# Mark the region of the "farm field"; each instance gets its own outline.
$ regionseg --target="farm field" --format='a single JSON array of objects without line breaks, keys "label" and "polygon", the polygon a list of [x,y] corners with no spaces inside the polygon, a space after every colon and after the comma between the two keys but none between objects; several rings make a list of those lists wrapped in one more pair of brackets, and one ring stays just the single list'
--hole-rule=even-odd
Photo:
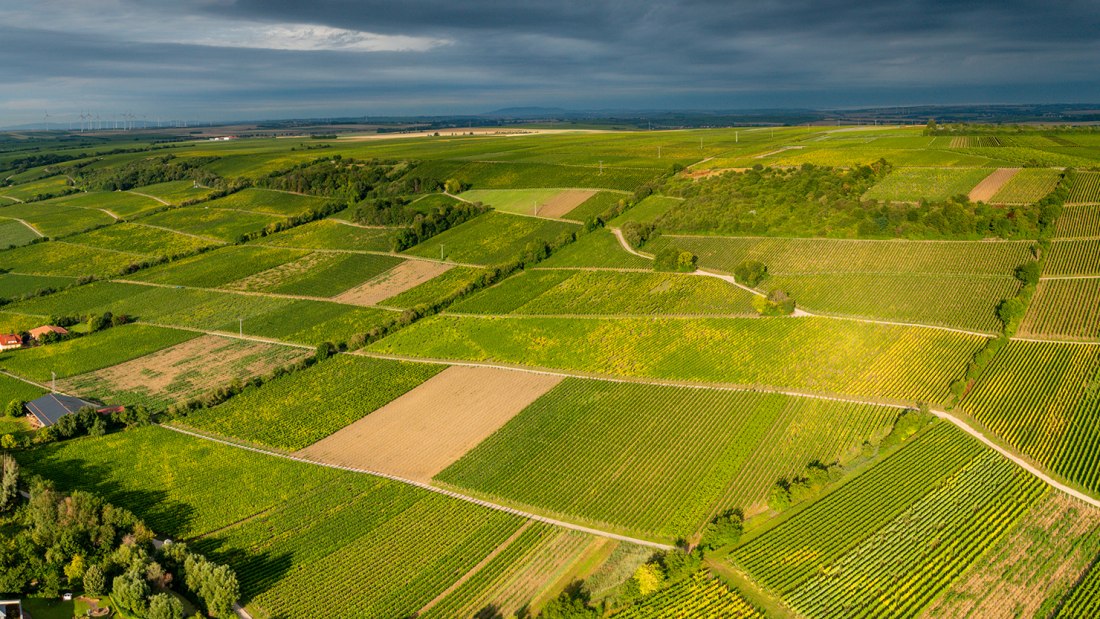
[{"label": "farm field", "polygon": [[[779,126],[768,114],[706,119],[724,128],[668,129],[682,119],[512,120],[501,126],[410,117],[400,122],[251,123],[102,131],[14,130],[0,136],[0,307],[0,406],[58,391],[125,409],[43,431],[0,410],[0,456],[14,455],[27,481],[41,475],[63,492],[86,490],[144,519],[158,536],[184,542],[237,575],[240,605],[255,619],[314,617],[558,619],[585,605],[586,617],[687,619],[697,617],[1090,617],[1100,604],[1100,172],[1100,134],[1085,126],[1022,122],[1003,131],[946,117],[926,126],[920,107],[903,112],[873,109],[860,124]],[[25,598],[82,588],[66,541],[44,555],[18,593]],[[700,272],[658,272],[652,257],[668,247],[693,253]],[[753,306],[773,290],[785,291],[800,310],[780,317]],[[65,325],[73,336],[35,346],[25,332],[47,324]],[[766,272],[750,290],[734,284],[756,269]],[[88,333],[108,313],[126,321]],[[7,580],[24,575],[0,558]],[[40,504],[17,514],[36,519]]]},{"label": "farm field", "polygon": [[1077,173],[1074,178],[1074,182],[1071,187],[1069,196],[1067,200],[1067,205],[1094,204],[1100,204],[1100,172],[1082,172]]},{"label": "farm field", "polygon": [[1045,342],[1011,341],[976,383],[962,403],[963,408],[998,437],[1035,461],[1064,478],[1092,491],[1100,489],[1100,461],[1096,457],[1095,447],[1100,429],[1100,396],[1095,387],[1100,370],[1100,347],[1094,345]]},{"label": "farm field", "polygon": [[387,252],[391,249],[393,229],[385,228],[367,228],[341,222],[331,219],[322,219],[258,239],[253,243],[262,245],[306,249],[362,251],[380,251]]},{"label": "farm field", "polygon": [[1100,550],[1100,511],[1067,496],[1048,493],[974,565],[968,573],[958,580],[937,600],[922,613],[922,617],[960,618],[982,616],[1000,616],[1010,610],[1018,616],[1040,616],[1068,593],[1088,569],[1092,560]]},{"label": "farm field", "polygon": [[[905,616],[917,614],[939,593],[940,583],[952,581],[981,556],[986,545],[995,544],[1044,493],[1041,482],[947,424],[936,423],[902,450],[734,551],[731,559],[766,587],[782,595],[795,611],[814,617],[855,616],[865,612]],[[934,544],[935,539],[949,539],[954,543]]]},{"label": "farm field", "polygon": [[85,192],[54,199],[42,204],[53,204],[90,209],[102,210],[119,218],[129,220],[163,207],[163,205],[155,199],[129,192]]},{"label": "farm field", "polygon": [[597,315],[634,314],[680,314],[755,315],[750,293],[718,279],[679,274],[600,271],[535,270],[508,279],[453,306],[450,310],[460,313],[494,314]]},{"label": "farm field", "polygon": [[197,335],[191,332],[137,324],[109,328],[105,331],[46,346],[0,353],[0,368],[22,377],[42,383],[50,382],[52,373],[58,378],[64,378],[110,366],[178,344]]},{"label": "farm field", "polygon": [[243,382],[255,376],[261,376],[305,358],[310,352],[296,348],[210,336],[201,336],[141,357],[89,373],[69,377],[59,382],[58,386],[62,391],[90,396],[103,402],[128,405],[142,405],[154,410],[162,410],[173,404],[183,402],[237,381]]},{"label": "farm field", "polygon": [[0,219],[0,249],[12,248],[28,244],[36,239],[41,238],[41,234],[37,230],[22,222],[11,219]]},{"label": "farm field", "polygon": [[405,253],[428,258],[443,258],[449,261],[482,265],[494,265],[518,259],[529,243],[550,242],[561,236],[577,232],[581,226],[568,222],[541,219],[504,213],[490,212],[449,230],[415,246]]},{"label": "farm field", "polygon": [[553,318],[435,316],[418,322],[368,347],[373,352],[421,357],[516,364],[618,376],[779,387],[817,392],[849,394],[897,402],[944,402],[948,384],[985,340],[980,337],[913,327],[865,324],[826,318],[797,318],[623,319],[617,320]]},{"label": "farm field", "polygon": [[426,482],[494,432],[528,405],[558,384],[562,378],[501,369],[452,366],[432,376],[434,367],[382,362],[418,370],[422,376],[431,376],[426,381],[348,426],[297,452],[299,456],[315,461],[386,473]]},{"label": "farm field", "polygon": [[327,436],[390,402],[443,370],[444,366],[401,362],[348,356],[339,356],[317,364],[306,370],[272,380],[260,387],[251,387],[243,394],[219,406],[192,413],[182,420],[184,425],[290,451],[303,448]]},{"label": "farm field", "polygon": [[597,230],[581,236],[574,242],[558,250],[548,259],[539,263],[535,268],[607,268],[652,270],[652,261],[626,252],[610,231],[604,230]]},{"label": "farm field", "polygon": [[[441,482],[575,520],[666,541],[693,535],[717,508],[732,505],[748,509],[762,503],[769,488],[782,476],[799,471],[815,457],[830,462],[887,431],[898,411],[887,408],[767,394],[568,379],[508,422],[503,428],[437,476]],[[820,442],[813,449],[799,435],[803,432]],[[632,439],[625,445],[620,438],[629,435]],[[614,460],[600,457],[615,452]]]},{"label": "farm field", "polygon": [[1016,174],[989,199],[990,204],[1025,204],[1039,201],[1053,190],[1061,178],[1062,171],[1054,169],[1034,169],[1030,168],[1021,170]]},{"label": "farm field", "polygon": [[1100,278],[1084,278],[1080,279],[1046,279],[1039,282],[1035,296],[1020,327],[1019,333],[1021,337],[1094,341],[1100,338]]},{"label": "farm field", "polygon": [[876,200],[910,202],[918,201],[924,198],[931,200],[936,199],[944,199],[957,195],[966,195],[980,182],[990,174],[992,170],[981,168],[943,168],[929,167],[923,168],[914,167],[910,168],[898,168],[864,194],[864,199]]}]

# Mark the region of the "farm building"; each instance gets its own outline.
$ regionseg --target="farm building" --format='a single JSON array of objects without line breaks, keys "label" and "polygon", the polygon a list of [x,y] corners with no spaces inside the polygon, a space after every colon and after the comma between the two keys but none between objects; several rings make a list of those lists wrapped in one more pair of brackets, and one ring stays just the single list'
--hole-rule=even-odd
[{"label": "farm building", "polygon": [[23,617],[20,600],[0,600],[0,619],[21,619]]},{"label": "farm building", "polygon": [[23,343],[22,338],[17,334],[0,334],[0,351],[14,349],[22,347]]},{"label": "farm building", "polygon": [[31,417],[32,424],[38,427],[47,427],[53,425],[64,415],[75,413],[85,407],[97,407],[92,403],[75,397],[57,393],[50,393],[26,403],[26,408]]},{"label": "farm building", "polygon": [[35,340],[39,340],[43,336],[49,333],[54,333],[61,336],[68,335],[68,331],[62,327],[51,325],[45,325],[33,329],[29,331],[29,335]]}]

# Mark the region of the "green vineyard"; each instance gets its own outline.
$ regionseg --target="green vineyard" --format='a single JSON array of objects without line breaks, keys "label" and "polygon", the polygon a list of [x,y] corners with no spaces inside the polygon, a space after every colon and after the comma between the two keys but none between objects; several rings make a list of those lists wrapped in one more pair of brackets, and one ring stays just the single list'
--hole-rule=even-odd
[{"label": "green vineyard", "polygon": [[1040,281],[1027,314],[1021,324],[1019,335],[1024,337],[1078,340],[1100,340],[1100,278],[1082,279],[1048,279]]},{"label": "green vineyard", "polygon": [[1074,275],[1100,275],[1100,238],[1087,240],[1056,240],[1051,243],[1051,248],[1044,275],[1051,276]]},{"label": "green vineyard", "polygon": [[1068,205],[1087,204],[1100,204],[1100,172],[1078,172],[1075,176],[1067,201]]},{"label": "green vineyard", "polygon": [[1063,238],[1100,237],[1100,204],[1084,206],[1068,206],[1064,207],[1061,215],[1057,221],[1056,228],[1056,235]]},{"label": "green vineyard", "polygon": [[714,577],[701,570],[690,577],[639,601],[629,608],[612,616],[618,619],[676,619],[690,617],[720,617],[726,619],[762,619],[766,616],[751,605],[736,592],[727,587]]}]

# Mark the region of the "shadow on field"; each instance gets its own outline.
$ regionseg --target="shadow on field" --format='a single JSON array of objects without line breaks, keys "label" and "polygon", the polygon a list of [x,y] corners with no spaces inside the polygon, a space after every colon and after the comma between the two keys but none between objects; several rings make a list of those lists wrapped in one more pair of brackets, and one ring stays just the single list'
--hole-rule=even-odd
[{"label": "shadow on field", "polygon": [[[242,606],[278,583],[289,571],[294,563],[291,553],[274,553],[269,551],[253,552],[238,548],[223,549],[230,539],[223,537],[216,536],[200,539],[188,545],[213,561],[230,565],[238,574]],[[280,619],[278,615],[271,619]]]}]

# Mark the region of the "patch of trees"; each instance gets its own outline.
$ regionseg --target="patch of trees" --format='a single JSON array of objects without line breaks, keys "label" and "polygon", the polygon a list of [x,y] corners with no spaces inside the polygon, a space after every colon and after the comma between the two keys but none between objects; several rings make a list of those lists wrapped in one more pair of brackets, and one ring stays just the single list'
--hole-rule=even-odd
[{"label": "patch of trees", "polygon": [[640,248],[657,235],[656,227],[650,223],[642,223],[630,221],[625,223],[621,229],[624,239],[632,247],[636,249]]},{"label": "patch of trees", "polygon": [[766,316],[783,316],[792,314],[795,310],[796,304],[795,300],[789,296],[786,292],[780,289],[774,289],[765,296],[754,296],[752,300],[752,304],[755,310],[760,314]]},{"label": "patch of trees", "polygon": [[393,239],[393,251],[402,251],[420,243],[438,234],[487,212],[491,209],[479,204],[460,203],[435,208],[431,212],[424,214],[418,213],[407,227],[397,232]]},{"label": "patch of trees", "polygon": [[88,189],[108,191],[123,191],[142,186],[172,181],[191,180],[210,187],[221,186],[225,184],[219,176],[203,167],[218,160],[218,157],[179,158],[174,155],[168,154],[130,162],[120,167],[81,171],[80,176],[82,181]]},{"label": "patch of trees", "polygon": [[752,260],[744,260],[737,264],[734,269],[734,275],[736,280],[740,283],[751,287],[755,287],[765,279],[768,273],[766,265],[758,261]]},{"label": "patch of trees", "polygon": [[159,550],[154,547],[154,533],[139,519],[127,510],[118,508],[87,492],[75,491],[68,495],[56,491],[49,482],[34,480],[30,485],[29,499],[24,502],[18,493],[19,476],[17,463],[9,455],[0,458],[0,523],[9,533],[0,537],[0,590],[20,594],[39,594],[49,597],[58,597],[62,589],[82,591],[93,597],[111,594],[116,604],[134,615],[148,619],[183,619],[183,606],[169,591],[189,594],[211,617],[230,617],[239,594],[236,574],[227,566],[215,564],[181,544],[166,544]]},{"label": "patch of trees", "polygon": [[431,175],[419,173],[415,162],[370,159],[362,160],[333,155],[297,165],[287,170],[276,171],[258,182],[259,186],[287,191],[325,196],[340,200],[349,205],[371,197],[375,198],[436,192],[440,191],[444,185],[443,181]]},{"label": "patch of trees", "polygon": [[687,273],[694,272],[697,267],[697,256],[689,251],[679,249],[670,245],[658,251],[655,256],[653,270],[661,272],[676,272]]}]

